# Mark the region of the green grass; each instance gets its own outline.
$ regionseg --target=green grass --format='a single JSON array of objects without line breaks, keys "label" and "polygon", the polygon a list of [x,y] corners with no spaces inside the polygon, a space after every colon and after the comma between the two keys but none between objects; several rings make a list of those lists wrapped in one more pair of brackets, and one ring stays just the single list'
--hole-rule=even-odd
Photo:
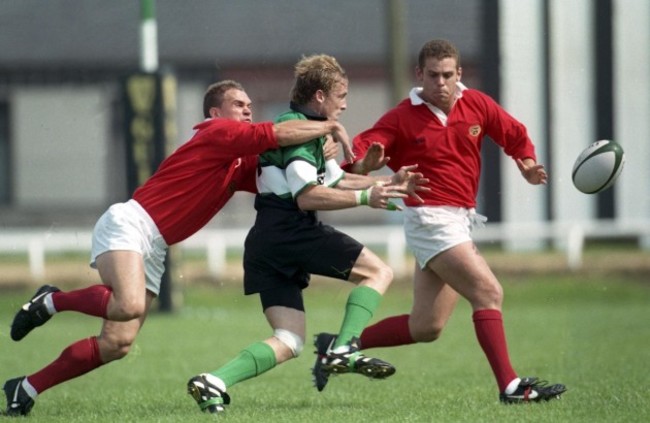
[{"label": "green grass", "polygon": [[[230,422],[338,422],[650,422],[650,286],[612,276],[594,277],[565,276],[552,278],[530,277],[524,282],[505,279],[505,322],[513,366],[522,376],[532,375],[567,384],[569,390],[559,402],[507,407],[498,403],[496,383],[475,338],[468,305],[461,301],[441,339],[434,343],[368,351],[395,364],[399,371],[387,381],[370,381],[358,375],[345,375],[333,378],[325,391],[318,393],[312,386],[309,371],[314,358],[309,341],[302,356],[228,390],[234,400],[222,420]],[[214,370],[252,342],[267,337],[270,332],[255,297],[243,297],[240,286],[185,288],[184,306],[172,314],[151,314],[129,357],[41,394],[29,418],[32,422],[194,422],[213,420],[214,416],[202,414],[185,391],[186,380],[198,372]],[[67,344],[99,331],[99,320],[73,313],[61,314],[17,344],[10,340],[7,330],[15,311],[32,292],[0,291],[0,381],[35,371],[55,358]],[[349,286],[330,280],[316,280],[306,293],[309,334],[338,328]],[[393,314],[409,312],[411,294],[409,282],[397,282],[390,290],[374,320]]]}]

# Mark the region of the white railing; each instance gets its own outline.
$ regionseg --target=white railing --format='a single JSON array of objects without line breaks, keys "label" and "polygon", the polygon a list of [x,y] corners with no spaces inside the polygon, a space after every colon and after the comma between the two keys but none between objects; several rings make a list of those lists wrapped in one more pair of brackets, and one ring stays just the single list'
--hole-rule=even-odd
[{"label": "white railing", "polygon": [[[474,232],[474,240],[478,243],[502,242],[513,245],[546,241],[551,241],[555,247],[565,252],[569,269],[575,270],[581,268],[585,240],[591,238],[612,238],[635,237],[639,239],[640,247],[650,249],[650,220],[596,220],[577,223],[490,223]],[[78,229],[69,228],[63,229],[39,228],[41,229],[0,229],[0,254],[27,254],[30,273],[34,279],[43,279],[45,275],[46,254],[50,252],[65,252],[90,251],[91,243],[91,232],[88,228]],[[386,254],[387,263],[392,267],[396,275],[403,275],[409,271],[406,264],[408,252],[401,225],[377,225],[373,226],[336,226],[340,230],[369,246],[382,246]],[[180,248],[191,250],[205,250],[209,273],[217,277],[226,267],[226,254],[229,249],[242,249],[248,229],[210,229],[206,228],[179,244]]]}]

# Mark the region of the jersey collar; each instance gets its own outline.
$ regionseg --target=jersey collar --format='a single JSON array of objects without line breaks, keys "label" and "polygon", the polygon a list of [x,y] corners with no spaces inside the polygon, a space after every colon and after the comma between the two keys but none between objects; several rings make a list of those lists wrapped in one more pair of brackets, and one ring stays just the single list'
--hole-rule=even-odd
[{"label": "jersey collar", "polygon": [[[414,87],[409,94],[410,101],[413,106],[425,105],[429,108],[432,113],[438,117],[441,123],[445,126],[447,125],[447,115],[443,111],[432,104],[425,101],[419,94],[423,91],[422,87]],[[457,88],[455,95],[457,100],[462,98],[462,93],[468,88],[460,82],[456,82]]]},{"label": "jersey collar", "polygon": [[306,107],[302,105],[300,105],[292,101],[290,103],[290,109],[296,112],[303,114],[309,120],[325,121],[328,120],[327,117],[325,117],[314,115],[312,111]]},{"label": "jersey collar", "polygon": [[[425,104],[431,105],[419,96],[423,89],[422,87],[415,87],[410,90],[409,96],[411,104],[415,106]],[[457,99],[462,98],[462,92],[468,89],[465,85],[460,82],[456,82],[457,90],[455,95]],[[431,106],[434,107],[436,106]]]}]

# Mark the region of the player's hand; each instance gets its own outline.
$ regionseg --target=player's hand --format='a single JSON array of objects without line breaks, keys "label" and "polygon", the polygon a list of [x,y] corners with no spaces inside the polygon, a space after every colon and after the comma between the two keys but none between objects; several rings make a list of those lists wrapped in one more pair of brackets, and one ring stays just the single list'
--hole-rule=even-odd
[{"label": "player's hand", "polygon": [[334,141],[331,135],[327,135],[326,140],[323,147],[323,151],[325,160],[336,159],[338,155],[339,151],[339,147],[338,143],[334,142]]},{"label": "player's hand", "polygon": [[417,193],[416,191],[430,191],[431,189],[426,185],[429,183],[429,179],[424,177],[422,173],[413,171],[419,166],[417,165],[402,166],[391,178],[390,186],[402,192],[407,194],[422,204],[424,201]]},{"label": "player's hand", "polygon": [[396,198],[406,198],[408,195],[399,191],[397,188],[391,185],[387,185],[385,186],[374,186],[368,189],[369,192],[368,197],[368,205],[373,208],[385,209],[393,211],[396,210],[402,211],[401,207],[389,200]]},{"label": "player's hand", "polygon": [[529,158],[523,159],[525,160],[516,159],[516,163],[518,168],[522,175],[529,183],[534,185],[545,184],[547,183],[548,177],[543,165],[537,163],[533,160]]},{"label": "player's hand", "polygon": [[343,147],[343,151],[344,155],[346,161],[350,162],[350,163],[354,161],[355,157],[351,146],[350,139],[345,128],[340,123],[336,122],[335,128],[332,132],[332,136],[334,141],[339,143]]},{"label": "player's hand", "polygon": [[360,161],[361,171],[362,174],[366,174],[372,171],[380,169],[385,166],[390,159],[390,157],[385,157],[384,145],[378,142],[373,142],[370,146],[366,152],[365,157]]}]

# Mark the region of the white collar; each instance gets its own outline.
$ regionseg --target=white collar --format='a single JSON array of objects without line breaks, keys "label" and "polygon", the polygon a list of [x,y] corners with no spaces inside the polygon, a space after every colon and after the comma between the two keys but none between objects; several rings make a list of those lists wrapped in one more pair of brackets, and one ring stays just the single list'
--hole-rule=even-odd
[{"label": "white collar", "polygon": [[[412,105],[430,104],[420,97],[420,93],[423,91],[423,87],[413,87],[410,92],[409,95]],[[457,89],[455,95],[457,99],[462,97],[462,92],[468,89],[465,85],[460,82],[456,82]]]},{"label": "white collar", "polygon": [[[440,122],[445,126],[447,125],[447,115],[442,110],[430,103],[425,101],[419,94],[423,91],[422,87],[415,87],[410,91],[409,96],[411,104],[415,106],[425,104],[430,110],[435,115],[439,118]],[[455,95],[457,100],[462,97],[462,92],[468,88],[460,82],[456,82],[457,88]]]}]

